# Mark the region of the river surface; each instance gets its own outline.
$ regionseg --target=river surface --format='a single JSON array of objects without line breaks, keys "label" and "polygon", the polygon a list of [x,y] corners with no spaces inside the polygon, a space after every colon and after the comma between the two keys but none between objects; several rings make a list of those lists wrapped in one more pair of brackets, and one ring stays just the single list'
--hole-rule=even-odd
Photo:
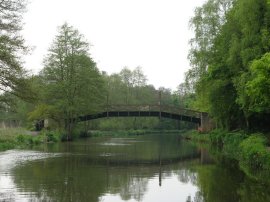
[{"label": "river surface", "polygon": [[125,138],[109,138],[111,137],[85,139],[69,143],[50,144],[26,150],[11,150],[0,153],[0,201],[60,201],[67,202],[71,201],[102,202],[179,202],[232,202],[236,201],[251,202],[265,202],[270,201],[270,189],[262,184],[251,180],[240,171],[235,164],[227,161],[221,163],[214,160],[207,151],[188,142],[175,135],[164,134],[162,135],[150,135]]}]

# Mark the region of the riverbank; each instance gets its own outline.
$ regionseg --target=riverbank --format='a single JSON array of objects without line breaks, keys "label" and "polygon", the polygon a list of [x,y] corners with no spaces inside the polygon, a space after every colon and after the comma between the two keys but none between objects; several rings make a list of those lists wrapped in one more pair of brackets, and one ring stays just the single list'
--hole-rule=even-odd
[{"label": "riverbank", "polygon": [[119,137],[134,136],[150,134],[157,134],[164,133],[169,134],[182,133],[187,131],[181,130],[124,130],[106,131],[97,130],[95,131],[90,131],[87,133],[81,133],[80,136],[83,137],[83,136],[90,137],[99,137],[106,136]]},{"label": "riverbank", "polygon": [[11,149],[19,148],[23,148],[28,146],[51,142],[56,142],[60,141],[60,136],[58,132],[56,131],[43,131],[39,133],[29,131],[23,128],[0,128],[0,151],[3,151]]},{"label": "riverbank", "polygon": [[222,159],[229,159],[236,160],[241,170],[251,178],[265,182],[270,183],[269,179],[270,175],[270,157],[269,144],[268,140],[264,134],[260,133],[256,133],[248,134],[243,131],[239,131],[231,132],[220,130],[215,130],[207,134],[202,134],[195,131],[191,131],[182,136],[186,139],[197,142],[201,142],[209,144],[211,152],[215,158]]},{"label": "riverbank", "polygon": [[[64,141],[66,141],[66,135],[62,132],[57,130],[53,131],[44,130],[38,133],[29,131],[23,128],[8,128],[4,129],[0,128],[0,151],[3,151],[11,149],[20,148],[24,148],[33,145],[37,145],[47,143],[54,143]],[[156,133],[156,134],[165,133],[170,134],[180,133],[178,134],[185,132],[182,130],[124,130],[108,131],[94,130],[96,131],[80,132],[74,132],[73,137],[72,135],[71,141],[81,138],[98,137],[110,136],[113,137],[123,137],[143,135],[151,133],[151,134]]]}]

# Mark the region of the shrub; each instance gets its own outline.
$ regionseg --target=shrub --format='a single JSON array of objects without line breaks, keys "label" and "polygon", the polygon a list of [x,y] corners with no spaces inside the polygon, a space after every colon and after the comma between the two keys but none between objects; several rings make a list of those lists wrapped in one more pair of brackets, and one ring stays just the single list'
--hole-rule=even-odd
[{"label": "shrub", "polygon": [[62,138],[62,133],[59,131],[55,131],[45,130],[40,134],[41,138],[43,135],[43,139],[44,138],[46,142],[59,142]]},{"label": "shrub", "polygon": [[16,146],[15,145],[13,142],[3,142],[5,143],[1,142],[0,143],[0,151],[4,151],[7,150],[12,149]]},{"label": "shrub", "polygon": [[226,132],[222,130],[215,130],[211,132],[210,135],[210,140],[212,144],[220,146],[223,146],[224,142],[224,137],[226,134]]},{"label": "shrub", "polygon": [[240,161],[240,165],[249,170],[257,170],[270,169],[270,154],[267,150],[266,148],[267,140],[265,137],[260,134],[253,134],[242,142],[240,145],[241,150]]},{"label": "shrub", "polygon": [[18,135],[16,138],[17,142],[20,143],[25,143],[26,139],[24,135]]},{"label": "shrub", "polygon": [[243,140],[247,138],[247,135],[244,134],[239,132],[234,132],[236,133],[226,133],[223,138],[223,154],[228,157],[231,158],[235,159],[239,159],[239,158],[241,151],[240,145]]}]

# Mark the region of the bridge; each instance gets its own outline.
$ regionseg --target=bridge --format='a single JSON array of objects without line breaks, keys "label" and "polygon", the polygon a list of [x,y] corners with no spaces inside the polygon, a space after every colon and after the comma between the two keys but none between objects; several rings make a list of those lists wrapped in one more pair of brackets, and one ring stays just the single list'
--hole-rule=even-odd
[{"label": "bridge", "polygon": [[167,118],[194,123],[199,125],[201,131],[208,131],[210,126],[210,120],[207,113],[173,106],[165,105],[109,105],[105,107],[104,106],[104,110],[98,113],[81,116],[76,119],[79,121],[86,121],[91,120],[108,117],[152,117]]}]

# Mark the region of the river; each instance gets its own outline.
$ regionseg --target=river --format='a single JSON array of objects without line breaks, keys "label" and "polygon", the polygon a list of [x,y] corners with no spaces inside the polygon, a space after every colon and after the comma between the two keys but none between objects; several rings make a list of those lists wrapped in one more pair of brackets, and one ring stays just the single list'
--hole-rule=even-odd
[{"label": "river", "polygon": [[180,202],[232,202],[236,201],[251,202],[261,202],[270,201],[270,191],[269,187],[250,179],[241,172],[235,163],[228,161],[217,161],[204,149],[184,140],[180,136],[169,134],[156,134],[124,138],[114,138],[108,137],[83,139],[69,143],[49,144],[25,150],[11,150],[0,153],[0,201],[60,201],[67,202],[71,201],[102,202]]}]

